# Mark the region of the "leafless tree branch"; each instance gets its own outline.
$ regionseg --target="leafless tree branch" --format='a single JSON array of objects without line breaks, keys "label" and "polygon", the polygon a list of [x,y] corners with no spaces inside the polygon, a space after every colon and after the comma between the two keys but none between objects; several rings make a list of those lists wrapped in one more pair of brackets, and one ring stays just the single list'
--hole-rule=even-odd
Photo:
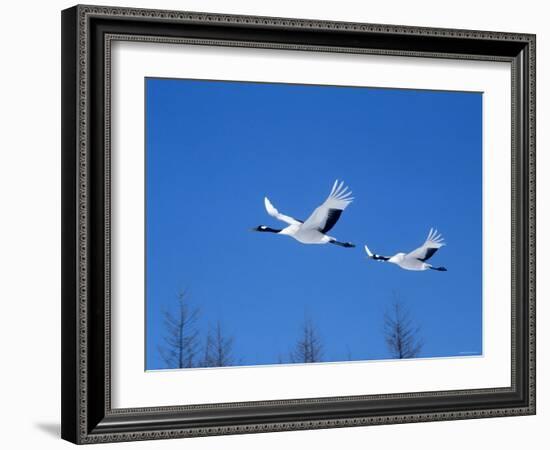
[{"label": "leafless tree branch", "polygon": [[163,360],[168,368],[188,368],[197,366],[197,360],[199,341],[199,333],[196,328],[196,324],[199,314],[199,309],[192,307],[189,302],[188,295],[184,290],[177,294],[177,305],[174,311],[167,309],[163,311],[163,321],[165,329],[164,344],[159,346],[158,350]]},{"label": "leafless tree branch", "polygon": [[206,338],[203,360],[201,364],[204,367],[219,367],[230,366],[235,364],[233,353],[233,349],[234,337],[225,335],[221,324],[219,320],[214,328],[215,329],[209,328]]},{"label": "leafless tree branch", "polygon": [[400,359],[418,357],[422,350],[423,346],[423,342],[420,337],[420,327],[414,324],[409,312],[404,305],[398,295],[394,293],[394,299],[391,307],[386,312],[384,316],[384,334],[387,347],[392,357]]},{"label": "leafless tree branch", "polygon": [[292,363],[304,363],[321,362],[323,355],[323,346],[321,338],[317,329],[311,318],[306,317],[302,326],[301,335],[297,341],[294,348],[290,353],[289,358]]}]

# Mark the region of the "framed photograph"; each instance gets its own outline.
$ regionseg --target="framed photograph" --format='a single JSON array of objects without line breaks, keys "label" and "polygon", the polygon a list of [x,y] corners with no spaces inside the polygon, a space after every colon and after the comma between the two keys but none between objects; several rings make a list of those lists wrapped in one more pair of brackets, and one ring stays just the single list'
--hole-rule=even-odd
[{"label": "framed photograph", "polygon": [[62,12],[62,259],[62,437],[78,444],[535,414],[535,35],[90,6],[76,6]]}]

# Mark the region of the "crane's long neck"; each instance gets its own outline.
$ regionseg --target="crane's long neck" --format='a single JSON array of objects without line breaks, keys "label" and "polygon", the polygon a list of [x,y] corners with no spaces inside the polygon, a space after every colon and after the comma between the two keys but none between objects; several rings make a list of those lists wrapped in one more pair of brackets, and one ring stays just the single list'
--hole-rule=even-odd
[{"label": "crane's long neck", "polygon": [[275,229],[265,226],[266,227],[262,227],[257,231],[264,232],[278,233],[282,231],[281,229]]}]

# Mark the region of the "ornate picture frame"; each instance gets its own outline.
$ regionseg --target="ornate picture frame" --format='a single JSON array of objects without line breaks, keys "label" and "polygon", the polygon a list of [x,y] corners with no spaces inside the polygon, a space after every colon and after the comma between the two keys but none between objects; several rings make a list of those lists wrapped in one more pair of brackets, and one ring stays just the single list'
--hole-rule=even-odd
[{"label": "ornate picture frame", "polygon": [[[530,34],[442,29],[373,24],[106,7],[78,5],[62,12],[62,438],[78,444],[356,426],[535,414],[535,36]],[[111,44],[119,41],[163,44],[253,48],[325,53],[377,55],[401,57],[507,62],[511,67],[511,255],[511,386],[495,386],[486,388],[364,395],[300,398],[160,406],[114,408],[112,402],[112,382],[113,368],[111,341],[113,331],[111,285],[111,182],[114,175],[111,171]]]}]

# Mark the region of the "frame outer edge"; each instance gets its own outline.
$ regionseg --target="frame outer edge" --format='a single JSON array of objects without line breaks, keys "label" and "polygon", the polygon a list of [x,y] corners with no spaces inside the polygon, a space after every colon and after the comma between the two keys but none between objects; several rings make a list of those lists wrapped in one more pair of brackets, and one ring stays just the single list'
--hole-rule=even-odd
[{"label": "frame outer edge", "polygon": [[528,44],[529,60],[529,68],[528,72],[529,76],[528,84],[529,88],[527,116],[528,114],[528,160],[529,164],[528,183],[529,213],[528,233],[529,249],[529,266],[528,295],[529,311],[528,315],[529,329],[529,370],[528,391],[529,399],[528,406],[530,414],[536,414],[536,35],[530,35]]},{"label": "frame outer edge", "polygon": [[61,292],[62,309],[61,328],[62,355],[61,362],[61,438],[78,443],[78,368],[78,343],[77,278],[77,197],[77,92],[77,23],[78,11],[76,6],[61,12],[62,31],[61,60],[61,89],[62,95],[61,128],[62,178],[61,239],[62,243]]},{"label": "frame outer edge", "polygon": [[244,25],[250,27],[276,27],[280,29],[293,29],[346,31],[371,32],[386,34],[418,35],[448,37],[472,39],[481,39],[505,41],[531,42],[535,34],[494,31],[444,28],[435,27],[368,23],[314,19],[292,18],[286,17],[245,15],[191,11],[180,11],[163,9],[105,6],[86,4],[79,4],[78,8],[85,14],[102,16],[106,15],[142,19],[157,19],[182,23],[227,24]]},{"label": "frame outer edge", "polygon": [[[75,443],[90,443],[248,433],[416,422],[534,414],[535,410],[535,83],[535,35],[524,34],[387,25],[367,24],[300,19],[243,16],[100,6],[79,5],[62,12],[62,176],[62,242],[63,248],[62,279],[62,437]],[[145,20],[158,20],[166,22],[209,24],[234,24],[252,27],[272,27],[280,29],[308,29],[367,32],[453,38],[493,40],[524,43],[528,54],[527,86],[528,104],[525,109],[528,137],[525,141],[528,167],[528,218],[529,270],[528,327],[529,331],[528,348],[529,398],[526,405],[521,407],[427,413],[342,419],[286,422],[238,426],[204,427],[101,434],[89,429],[88,419],[87,380],[88,347],[87,330],[88,300],[88,191],[89,187],[88,146],[89,111],[88,96],[89,33],[88,24],[91,16],[124,17]]]}]

